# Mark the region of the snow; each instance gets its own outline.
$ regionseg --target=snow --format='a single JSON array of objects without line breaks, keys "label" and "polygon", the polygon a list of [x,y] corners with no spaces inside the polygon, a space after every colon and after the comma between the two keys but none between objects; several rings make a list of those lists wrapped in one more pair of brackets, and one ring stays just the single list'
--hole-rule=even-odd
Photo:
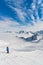
[{"label": "snow", "polygon": [[[0,33],[0,65],[43,65],[43,40],[42,40],[38,43],[36,43],[26,42],[16,37],[16,35],[12,33]],[[6,52],[6,47],[8,46],[10,50],[10,53],[8,55]]]},{"label": "snow", "polygon": [[38,50],[37,51],[29,52],[17,52],[13,51],[9,53],[11,54],[2,53],[4,54],[1,53],[0,61],[0,65],[4,64],[5,65],[35,65],[33,64],[38,65],[43,65],[43,57],[42,59],[43,55],[43,52]]}]

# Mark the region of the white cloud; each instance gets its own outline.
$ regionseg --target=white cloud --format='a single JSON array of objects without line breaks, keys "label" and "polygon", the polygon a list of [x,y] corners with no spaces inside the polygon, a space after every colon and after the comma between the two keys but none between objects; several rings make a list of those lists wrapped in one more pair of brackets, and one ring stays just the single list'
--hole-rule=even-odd
[{"label": "white cloud", "polygon": [[22,26],[18,23],[17,22],[12,20],[11,18],[9,19],[10,18],[5,18],[3,17],[4,20],[0,21],[0,31],[4,31],[8,30],[15,31],[23,30],[28,31],[35,31],[42,30],[43,28],[43,22],[39,20],[35,23],[34,24],[33,26],[28,24],[27,26]]},{"label": "white cloud", "polygon": [[25,13],[22,11],[21,10],[21,9],[14,8],[16,11],[20,19],[20,20],[25,21],[25,16],[24,18]]},{"label": "white cloud", "polygon": [[13,20],[8,18],[2,17],[4,20],[1,20],[0,23],[0,31],[9,30],[13,30],[18,26],[19,28],[19,22],[18,24],[15,20],[14,22]]},{"label": "white cloud", "polygon": [[35,32],[41,30],[43,30],[43,22],[39,20],[32,26],[33,25],[22,26],[18,29],[26,31],[31,31]]},{"label": "white cloud", "polygon": [[25,1],[21,0],[5,0],[6,3],[10,5],[14,4],[12,5],[14,6],[15,5],[17,7],[22,7],[20,5]]},{"label": "white cloud", "polygon": [[25,18],[26,14],[25,12],[18,8],[15,8],[9,5],[8,6],[14,10],[14,12],[15,10],[18,16],[22,22],[25,22]]},{"label": "white cloud", "polygon": [[32,2],[31,7],[34,11],[36,7],[34,2],[33,4]]},{"label": "white cloud", "polygon": [[38,0],[38,4],[40,4],[42,1],[43,0]]}]

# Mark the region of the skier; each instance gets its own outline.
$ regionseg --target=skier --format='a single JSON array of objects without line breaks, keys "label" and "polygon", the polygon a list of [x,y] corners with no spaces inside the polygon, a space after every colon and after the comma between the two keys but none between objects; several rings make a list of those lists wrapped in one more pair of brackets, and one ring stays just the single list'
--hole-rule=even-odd
[{"label": "skier", "polygon": [[8,54],[9,52],[9,47],[6,47],[6,50]]}]

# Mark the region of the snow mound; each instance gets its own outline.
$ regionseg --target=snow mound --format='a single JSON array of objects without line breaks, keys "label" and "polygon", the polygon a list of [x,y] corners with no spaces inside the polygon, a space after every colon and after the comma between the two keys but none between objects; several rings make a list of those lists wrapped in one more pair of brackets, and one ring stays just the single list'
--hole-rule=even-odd
[{"label": "snow mound", "polygon": [[10,44],[9,43],[2,40],[0,40],[0,47],[3,46]]}]

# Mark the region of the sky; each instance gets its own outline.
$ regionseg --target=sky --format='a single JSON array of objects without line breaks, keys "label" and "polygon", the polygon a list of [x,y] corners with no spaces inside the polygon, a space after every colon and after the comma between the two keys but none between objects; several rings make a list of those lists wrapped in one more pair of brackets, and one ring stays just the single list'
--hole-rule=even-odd
[{"label": "sky", "polygon": [[[22,4],[22,6],[21,5],[17,4],[18,2],[16,3],[16,1],[15,0],[12,0],[12,2],[11,2],[11,0],[0,0],[0,19],[2,19],[2,15],[4,17],[12,18],[13,20],[16,20],[18,22],[22,24],[22,22],[21,19],[19,18],[19,16],[22,18],[24,18],[22,17],[23,16],[23,13],[21,12],[22,9],[25,9],[23,8],[25,6],[25,2],[20,4]],[[13,7],[14,4],[16,3],[17,5],[14,6],[14,8],[17,8],[17,11],[16,10],[14,10],[11,8],[9,6],[12,6]],[[28,8],[28,2],[29,2],[29,6],[30,6],[31,0],[30,1],[27,0],[26,2],[27,2],[26,8]],[[20,12],[17,12],[18,11],[18,9],[20,9]],[[11,4],[9,3],[9,1],[11,2]],[[22,1],[20,0],[20,2]],[[12,3],[14,1],[14,3]],[[19,13],[22,13],[22,14]],[[8,6],[8,5],[10,5]],[[19,8],[19,7],[21,7]],[[8,2],[7,1],[8,1]],[[19,15],[18,14],[19,14]],[[21,16],[20,15],[21,15]]]},{"label": "sky", "polygon": [[[2,24],[1,26],[3,27],[0,27],[1,28],[4,27],[4,25],[6,26],[5,24],[7,24],[8,25],[10,23],[10,25],[9,26],[12,27],[12,28],[16,26],[17,28],[18,26],[22,25],[22,26],[27,26],[27,25],[34,25],[37,21],[41,20],[41,22],[43,21],[43,0],[0,0],[0,24]],[[6,23],[7,22],[7,23]],[[4,24],[3,23],[4,23]],[[8,27],[8,26],[7,27]],[[6,27],[5,27],[6,28]]]}]

